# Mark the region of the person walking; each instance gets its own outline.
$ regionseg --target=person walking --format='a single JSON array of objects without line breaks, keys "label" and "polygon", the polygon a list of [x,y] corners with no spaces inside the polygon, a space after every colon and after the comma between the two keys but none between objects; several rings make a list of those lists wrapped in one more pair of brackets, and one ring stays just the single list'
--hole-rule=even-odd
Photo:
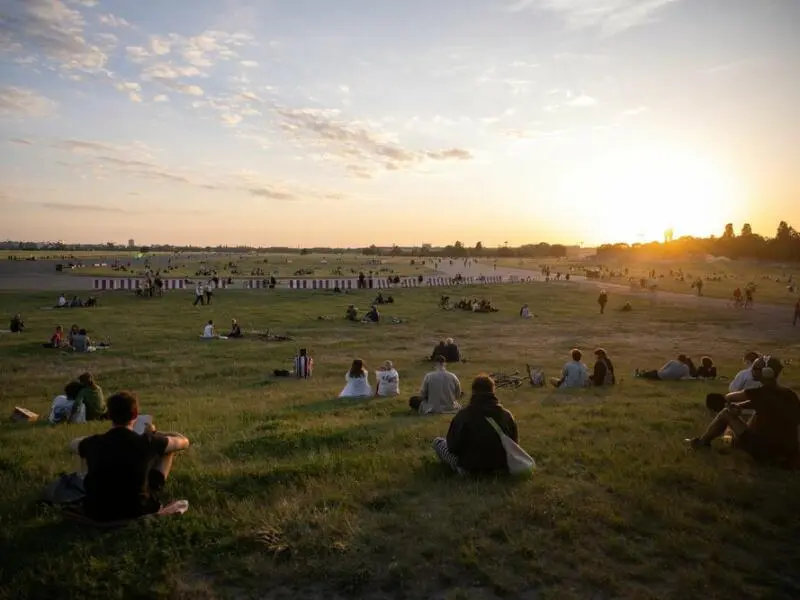
[{"label": "person walking", "polygon": [[608,300],[608,295],[606,290],[602,289],[600,293],[597,301],[600,306],[600,314],[604,314],[605,308],[607,304]]},{"label": "person walking", "polygon": [[202,284],[198,282],[195,289],[195,300],[192,306],[196,306],[199,302],[200,306],[204,305],[204,293]]}]

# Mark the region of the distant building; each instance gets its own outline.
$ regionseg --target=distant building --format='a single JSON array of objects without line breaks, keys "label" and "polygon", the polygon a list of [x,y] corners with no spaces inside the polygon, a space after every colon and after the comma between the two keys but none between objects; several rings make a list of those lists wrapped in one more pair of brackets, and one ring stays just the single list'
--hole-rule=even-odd
[{"label": "distant building", "polygon": [[133,239],[129,239],[128,242],[128,248],[134,248],[135,246],[135,240]]}]

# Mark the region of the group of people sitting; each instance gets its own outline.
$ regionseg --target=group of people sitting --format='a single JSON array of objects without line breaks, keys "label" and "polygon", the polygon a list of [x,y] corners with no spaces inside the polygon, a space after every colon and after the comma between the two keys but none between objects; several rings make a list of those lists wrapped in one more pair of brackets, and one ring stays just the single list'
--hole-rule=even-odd
[{"label": "group of people sitting", "polygon": [[88,297],[85,301],[77,296],[73,296],[72,300],[67,300],[66,295],[62,292],[57,301],[56,308],[65,308],[88,307],[97,307],[97,299],[94,297]]},{"label": "group of people sitting", "polygon": [[367,313],[361,318],[359,318],[359,310],[355,305],[351,304],[347,307],[345,318],[350,321],[365,323],[380,323],[381,315],[376,304],[372,305]]},{"label": "group of people sitting", "polygon": [[369,372],[362,359],[355,359],[345,376],[346,385],[338,396],[342,398],[366,398],[374,396],[383,397],[392,397],[400,394],[399,383],[400,385],[399,375],[392,362],[387,360],[376,372],[376,383],[374,391],[369,381]]},{"label": "group of people sitting", "polygon": [[235,317],[231,322],[231,331],[226,335],[217,335],[213,319],[209,319],[203,327],[202,333],[200,337],[203,339],[228,339],[232,338],[235,339],[244,337],[242,331]]},{"label": "group of people sitting", "polygon": [[459,346],[455,342],[453,338],[448,338],[438,342],[431,353],[429,360],[434,361],[440,356],[444,357],[448,363],[457,363],[462,361],[463,359]]},{"label": "group of people sitting", "polygon": [[102,388],[95,382],[92,373],[86,372],[79,376],[77,380],[70,381],[64,388],[64,393],[55,397],[52,403],[49,419],[52,424],[63,423],[84,423],[88,421],[102,420],[106,419],[107,409]]},{"label": "group of people sitting", "polygon": [[[549,379],[550,384],[557,388],[565,388],[602,387],[616,384],[616,376],[613,363],[604,348],[597,348],[594,352],[595,362],[591,372],[582,361],[583,353],[578,349],[572,349],[571,354],[571,360],[566,363],[562,369],[561,377]],[[535,378],[531,375],[531,382],[536,384]],[[532,370],[528,365],[529,374]]]},{"label": "group of people sitting", "polygon": [[94,342],[88,335],[86,328],[80,328],[77,324],[73,324],[65,338],[64,331],[61,325],[56,326],[55,330],[49,341],[43,344],[43,347],[57,349],[69,349],[78,352],[92,352],[100,348],[106,348],[111,345],[107,342]]},{"label": "group of people sitting", "polygon": [[696,379],[716,379],[718,375],[716,366],[711,358],[707,356],[702,357],[700,367],[697,367],[691,358],[684,354],[679,354],[676,358],[665,363],[660,369],[654,370],[644,370],[636,369],[634,376],[637,377],[651,380],[674,381]]}]

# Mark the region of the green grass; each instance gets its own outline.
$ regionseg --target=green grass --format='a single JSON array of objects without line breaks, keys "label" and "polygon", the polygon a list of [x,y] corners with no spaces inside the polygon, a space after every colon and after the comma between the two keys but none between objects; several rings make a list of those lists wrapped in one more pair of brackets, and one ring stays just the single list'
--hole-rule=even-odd
[{"label": "green grass", "polygon": [[[107,534],[62,522],[54,510],[34,504],[43,485],[76,465],[66,448],[70,438],[104,431],[103,425],[0,424],[0,598],[420,598],[795,598],[800,596],[797,501],[800,485],[797,474],[755,466],[747,457],[716,452],[694,455],[684,449],[682,438],[699,433],[710,418],[702,403],[707,391],[725,389],[725,382],[649,383],[629,377],[635,367],[656,367],[679,351],[713,355],[724,374],[733,375],[744,349],[755,348],[797,361],[799,332],[758,314],[657,304],[633,296],[634,312],[596,315],[595,292],[569,285],[537,285],[476,288],[468,293],[492,298],[502,312],[484,315],[436,310],[439,289],[400,290],[386,313],[408,319],[403,325],[368,326],[341,321],[347,303],[368,304],[368,293],[338,296],[312,293],[219,292],[212,307],[192,308],[190,291],[147,301],[127,294],[104,294],[99,308],[68,312],[37,310],[53,301],[50,294],[0,294],[0,316],[23,312],[29,329],[23,336],[0,335],[0,412],[20,404],[45,416],[51,400],[71,377],[90,369],[108,394],[121,389],[134,389],[160,429],[183,431],[193,447],[177,459],[167,495],[191,501],[188,514]],[[410,417],[406,402],[428,368],[420,360],[440,337],[456,336],[470,362],[453,368],[465,383],[480,371],[523,369],[527,361],[555,376],[571,347],[606,347],[624,381],[611,391],[565,394],[527,387],[498,394],[519,421],[522,445],[538,460],[539,471],[527,481],[476,481],[456,479],[439,467],[429,447],[432,437],[446,433],[449,417]],[[337,400],[346,369],[356,356],[372,367],[392,358],[401,373],[402,398],[387,400]],[[111,350],[80,356],[41,349],[57,321],[66,326],[75,322],[115,344]],[[204,343],[196,338],[208,317],[223,327],[235,316],[245,330],[268,327],[295,336],[296,342],[270,343],[249,339]],[[308,346],[318,366],[312,381],[269,380],[273,368],[288,368],[297,347]],[[523,301],[540,317],[523,323],[515,316]],[[800,388],[798,371],[788,368],[784,383]]]}]

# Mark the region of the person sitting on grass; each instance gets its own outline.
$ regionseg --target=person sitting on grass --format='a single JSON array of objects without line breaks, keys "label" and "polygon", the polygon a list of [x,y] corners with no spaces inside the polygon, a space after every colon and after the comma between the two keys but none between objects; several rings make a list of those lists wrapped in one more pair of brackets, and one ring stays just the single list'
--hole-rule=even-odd
[{"label": "person sitting on grass", "polygon": [[637,377],[650,380],[673,381],[685,380],[691,378],[691,370],[689,357],[684,354],[679,354],[677,359],[669,361],[658,370],[644,371],[636,370],[635,375]]},{"label": "person sitting on grass", "polygon": [[482,374],[473,380],[471,388],[472,394],[469,404],[455,415],[450,424],[446,438],[436,438],[433,443],[433,447],[440,461],[460,474],[481,475],[508,474],[508,467],[506,453],[500,437],[489,420],[493,420],[508,437],[518,443],[518,431],[517,424],[511,412],[504,408],[495,394],[495,383],[488,375]]},{"label": "person sitting on grass", "polygon": [[376,305],[372,305],[370,309],[366,314],[362,322],[369,323],[379,323],[380,319],[380,314],[378,310]]},{"label": "person sitting on grass", "polygon": [[582,352],[576,348],[571,351],[571,360],[565,364],[562,370],[562,376],[559,378],[551,378],[550,382],[554,387],[563,389],[570,388],[579,388],[586,387],[589,382],[589,376],[588,369],[585,364],[581,362],[582,356]]},{"label": "person sitting on grass", "polygon": [[139,414],[139,404],[137,396],[131,392],[122,391],[109,398],[108,407],[112,428],[106,433],[73,440],[69,447],[81,457],[86,475],[84,481],[86,495],[81,506],[86,516],[98,521],[113,521],[136,518],[157,512],[162,508],[157,496],[163,489],[172,467],[176,452],[187,449],[190,444],[186,437],[177,433],[157,433],[152,425],[147,425],[142,435],[133,432],[133,426]]},{"label": "person sitting on grass", "polygon": [[13,333],[21,333],[24,331],[25,325],[23,320],[20,314],[16,314],[10,321],[9,330]]},{"label": "person sitting on grass", "polygon": [[435,346],[429,360],[434,362],[438,356],[444,356],[446,352],[446,343],[444,340],[440,340]]},{"label": "person sitting on grass", "polygon": [[532,318],[532,315],[529,308],[528,304],[523,304],[523,305],[520,310],[520,317],[524,319],[528,319]]},{"label": "person sitting on grass", "polygon": [[451,364],[460,362],[462,359],[462,357],[459,346],[456,344],[453,338],[447,338],[444,349],[443,354],[447,362]]},{"label": "person sitting on grass", "polygon": [[752,371],[752,365],[760,357],[760,353],[749,351],[743,355],[744,368],[738,372],[729,385],[729,392],[736,392],[748,389],[761,387],[761,383],[754,379]]},{"label": "person sitting on grass", "polygon": [[346,384],[338,398],[367,398],[372,396],[372,391],[368,377],[368,372],[362,360],[355,359],[345,377]]},{"label": "person sitting on grass", "polygon": [[798,299],[797,303],[796,303],[794,311],[793,326],[796,326],[800,320],[800,299]]},{"label": "person sitting on grass", "polygon": [[614,367],[612,362],[603,348],[599,348],[594,351],[595,361],[592,375],[588,376],[592,386],[598,387],[612,385],[616,384]]},{"label": "person sitting on grass", "polygon": [[49,342],[43,344],[43,347],[48,348],[60,348],[64,345],[64,340],[63,336],[64,334],[62,325],[56,326],[54,334],[51,337]]},{"label": "person sitting on grass", "polygon": [[68,423],[81,423],[86,421],[85,416],[85,408],[73,414],[72,409],[79,393],[83,389],[83,385],[77,380],[73,380],[66,385],[64,389],[64,393],[55,397],[52,403],[49,420],[51,424]]},{"label": "person sitting on grass", "polygon": [[67,342],[70,347],[74,346],[73,345],[73,337],[79,334],[80,330],[79,326],[77,324],[73,324],[71,327],[69,332],[67,336]]},{"label": "person sitting on grass", "polygon": [[630,302],[626,302],[619,310],[622,312],[632,312],[633,308]]},{"label": "person sitting on grass", "polygon": [[695,376],[699,379],[717,379],[717,369],[712,359],[708,356],[704,356],[701,360],[701,366],[697,370]]},{"label": "person sitting on grass", "polygon": [[77,295],[72,297],[74,298],[70,301],[69,307],[70,305],[70,308],[83,307],[83,303]]},{"label": "person sitting on grass", "polygon": [[80,329],[77,334],[71,336],[71,348],[76,352],[90,352],[94,349],[92,345],[86,329]]},{"label": "person sitting on grass", "polygon": [[447,370],[445,357],[440,355],[435,358],[435,369],[424,377],[419,394],[411,398],[409,402],[410,408],[422,415],[449,413],[458,411],[461,407],[458,401],[462,395],[461,385],[457,376]]},{"label": "person sitting on grass", "polygon": [[214,326],[213,320],[209,320],[203,328],[203,332],[201,336],[204,339],[216,339],[217,337]]},{"label": "person sitting on grass", "polygon": [[358,309],[352,304],[347,307],[346,313],[346,319],[350,321],[357,322],[358,320]]},{"label": "person sitting on grass", "polygon": [[232,319],[231,330],[227,337],[232,338],[242,338],[243,336],[241,329],[236,319]]},{"label": "person sitting on grass", "polygon": [[58,297],[56,308],[64,308],[68,307],[68,302],[64,293],[63,293]]},{"label": "person sitting on grass", "polygon": [[399,384],[399,375],[392,362],[387,360],[384,364],[376,373],[377,382],[375,395],[379,397],[391,397],[400,395]]},{"label": "person sitting on grass", "polygon": [[297,378],[310,378],[313,373],[314,362],[312,357],[308,356],[306,348],[301,348],[298,354],[295,358],[294,365],[294,373]]},{"label": "person sitting on grass", "polygon": [[102,388],[95,382],[91,373],[86,372],[79,376],[78,380],[82,387],[77,394],[73,404],[69,420],[71,421],[81,409],[81,405],[85,407],[86,421],[102,420],[106,419],[107,409]]},{"label": "person sitting on grass", "polygon": [[[730,431],[734,448],[743,450],[758,462],[788,468],[800,468],[800,449],[798,445],[798,433],[800,429],[800,400],[795,392],[779,385],[777,381],[782,368],[780,361],[773,357],[761,357],[752,364],[753,378],[763,385],[759,388],[753,388],[731,393],[724,397],[724,405],[702,436],[687,440],[693,450],[709,448],[713,441]],[[756,413],[749,422],[742,418],[742,412],[751,409]]]}]

